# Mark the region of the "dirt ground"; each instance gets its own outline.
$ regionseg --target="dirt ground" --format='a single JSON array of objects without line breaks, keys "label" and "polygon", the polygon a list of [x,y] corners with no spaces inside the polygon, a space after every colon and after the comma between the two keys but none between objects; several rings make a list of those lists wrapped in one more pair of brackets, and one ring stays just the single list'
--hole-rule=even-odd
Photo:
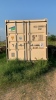
[{"label": "dirt ground", "polygon": [[25,84],[23,85],[18,85],[18,86],[13,88],[9,88],[5,91],[4,91],[0,89],[0,100],[56,100],[56,70],[55,70],[51,72],[50,72],[42,77],[40,81],[39,79],[39,82]]}]

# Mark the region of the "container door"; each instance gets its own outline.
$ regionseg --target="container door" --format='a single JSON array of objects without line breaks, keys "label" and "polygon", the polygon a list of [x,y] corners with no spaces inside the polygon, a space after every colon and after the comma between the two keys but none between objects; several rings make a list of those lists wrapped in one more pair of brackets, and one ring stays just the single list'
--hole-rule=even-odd
[{"label": "container door", "polygon": [[18,54],[18,59],[22,60],[26,60],[26,23],[24,22],[20,23],[17,23],[17,42]]},{"label": "container door", "polygon": [[44,60],[48,59],[46,57],[46,47],[47,49],[46,44],[46,22],[40,22],[34,21],[36,22],[33,21],[32,23],[31,20],[28,24],[28,30],[29,28],[28,34],[27,38],[28,36],[28,48],[27,46],[28,52],[28,60],[33,60],[46,59]]},{"label": "container door", "polygon": [[22,22],[24,21],[20,22],[14,22],[12,23],[8,22],[7,25],[7,32],[8,34],[7,33],[8,41],[8,59],[14,59],[27,60],[27,27],[26,22]]}]

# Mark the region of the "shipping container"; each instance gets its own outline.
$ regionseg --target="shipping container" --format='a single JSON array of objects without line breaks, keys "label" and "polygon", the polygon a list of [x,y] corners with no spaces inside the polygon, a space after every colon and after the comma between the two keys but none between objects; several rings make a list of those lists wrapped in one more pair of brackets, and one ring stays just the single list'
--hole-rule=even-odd
[{"label": "shipping container", "polygon": [[26,60],[30,60],[28,61],[33,60],[39,60],[41,59],[46,60],[48,59],[47,44],[47,19],[44,19],[40,20],[8,20],[4,21],[6,22],[6,51],[7,59],[10,60],[15,59]]}]

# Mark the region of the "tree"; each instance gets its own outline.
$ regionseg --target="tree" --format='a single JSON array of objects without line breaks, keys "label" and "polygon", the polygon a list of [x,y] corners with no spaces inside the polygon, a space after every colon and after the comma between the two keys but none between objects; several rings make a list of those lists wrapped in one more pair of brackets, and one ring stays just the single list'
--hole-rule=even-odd
[{"label": "tree", "polygon": [[56,36],[55,35],[51,35],[50,37],[49,35],[49,40],[54,41],[56,41]]}]

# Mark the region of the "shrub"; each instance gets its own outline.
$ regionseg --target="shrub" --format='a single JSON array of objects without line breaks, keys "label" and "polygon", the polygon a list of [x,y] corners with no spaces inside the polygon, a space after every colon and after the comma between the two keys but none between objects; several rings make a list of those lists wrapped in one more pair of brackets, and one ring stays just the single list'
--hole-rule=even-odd
[{"label": "shrub", "polygon": [[56,36],[54,35],[52,35],[48,37],[48,40],[52,41],[56,41]]},{"label": "shrub", "polygon": [[30,62],[22,61],[14,60],[16,61],[10,61],[8,62],[6,70],[4,72],[4,76],[7,77],[8,77],[8,81],[19,81],[17,80],[22,81],[29,81],[34,79],[38,77],[37,76],[41,75],[41,74],[46,72],[48,69],[49,65],[48,61],[38,60],[40,61],[35,61],[34,63]]}]

